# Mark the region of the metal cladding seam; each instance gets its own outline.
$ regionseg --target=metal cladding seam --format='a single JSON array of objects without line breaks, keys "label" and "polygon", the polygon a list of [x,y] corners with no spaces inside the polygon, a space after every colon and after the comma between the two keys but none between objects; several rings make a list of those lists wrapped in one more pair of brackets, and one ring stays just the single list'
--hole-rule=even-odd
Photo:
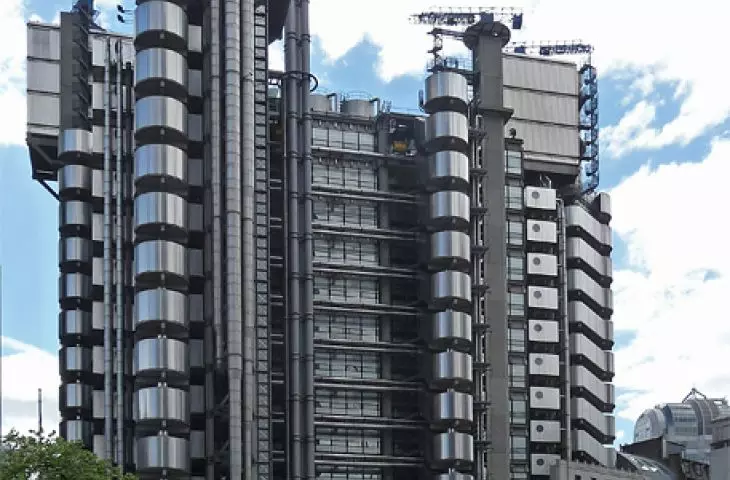
[{"label": "metal cladding seam", "polygon": [[242,204],[241,183],[242,177],[241,124],[242,119],[241,96],[241,0],[224,0],[223,20],[224,24],[224,109],[225,203],[226,288],[227,340],[227,359],[229,398],[229,478],[243,478],[242,408],[244,399],[242,390],[243,374],[243,322],[242,253]]},{"label": "metal cladding seam", "polygon": [[[142,478],[157,478],[190,474],[189,440],[190,424],[189,409],[173,409],[173,399],[182,397],[187,405],[189,394],[188,312],[187,185],[187,62],[174,61],[144,62],[146,58],[154,58],[149,49],[167,49],[183,56],[187,54],[187,12],[179,3],[162,0],[138,0],[135,14],[136,34],[134,42],[137,65],[135,72],[135,214],[134,218],[135,336],[133,359],[135,380],[134,411],[137,473]],[[171,202],[163,200],[171,195],[182,199]],[[179,58],[179,55],[161,55],[160,58]],[[174,203],[181,208],[170,208]]]},{"label": "metal cladding seam", "polygon": [[112,170],[111,163],[112,159],[111,132],[111,47],[110,42],[108,38],[104,45],[104,83],[103,87],[104,103],[103,160],[103,185],[104,204],[103,223],[104,253],[103,257],[104,321],[104,406],[105,410],[104,423],[105,458],[113,459],[113,402],[112,332],[113,328],[112,293],[113,278],[112,259],[112,242],[113,234],[111,213],[112,189]]},{"label": "metal cladding seam", "polygon": [[289,477],[293,480],[301,480],[303,465],[302,423],[301,334],[301,295],[299,209],[299,134],[299,90],[297,77],[300,64],[296,10],[296,0],[291,0],[286,22],[285,47],[285,62],[287,75],[285,79],[284,99],[286,104],[285,119],[285,143],[287,167],[288,198],[287,213],[287,254],[288,258],[287,325],[288,370],[286,375],[289,404],[287,421],[289,442],[288,451]]},{"label": "metal cladding seam", "polygon": [[431,162],[450,162],[455,164],[433,169],[427,183],[430,194],[430,206],[431,256],[428,263],[431,274],[431,293],[430,304],[432,328],[431,347],[433,354],[430,387],[433,392],[431,417],[432,443],[429,466],[434,472],[434,479],[445,473],[470,473],[473,468],[473,390],[471,318],[472,302],[471,255],[468,234],[470,227],[470,186],[460,173],[468,169],[469,142],[466,113],[468,102],[467,80],[457,73],[437,72],[427,78],[425,109],[428,113],[426,146]]},{"label": "metal cladding seam", "polygon": [[[58,173],[59,213],[59,305],[61,310],[59,315],[60,365],[61,383],[59,399],[59,408],[61,416],[60,435],[70,441],[80,441],[88,448],[92,448],[93,432],[93,388],[103,385],[102,377],[93,373],[92,348],[88,346],[93,327],[92,316],[93,229],[92,200],[94,194],[92,160],[92,136],[90,116],[91,97],[79,93],[78,102],[73,112],[62,112],[58,150],[59,161],[63,164]],[[89,81],[91,60],[88,30],[75,25],[74,68],[78,69],[74,79],[78,92],[91,92]]]},{"label": "metal cladding seam", "polygon": [[243,308],[243,409],[243,443],[242,447],[243,457],[243,478],[254,478],[252,471],[254,456],[253,427],[254,423],[253,414],[256,401],[256,388],[254,367],[256,352],[256,300],[255,277],[256,262],[254,214],[255,191],[255,139],[254,58],[254,0],[241,0],[241,77],[242,81],[241,96],[242,125],[241,186],[242,205],[241,220],[243,280],[242,288]]},{"label": "metal cladding seam", "polygon": [[116,189],[115,227],[116,249],[115,258],[116,262],[115,273],[116,298],[115,303],[116,333],[116,429],[115,462],[123,468],[126,462],[124,449],[125,441],[124,425],[125,421],[125,395],[124,382],[125,368],[124,343],[125,329],[127,325],[126,318],[124,291],[126,285],[124,273],[125,264],[124,249],[126,238],[123,228],[123,218],[126,189],[124,181],[125,175],[124,157],[126,152],[123,148],[122,124],[124,99],[122,78],[123,60],[122,40],[117,40],[115,45],[116,55],[116,121],[117,131],[115,149],[116,156],[115,179]]},{"label": "metal cladding seam", "polygon": [[314,424],[315,408],[314,375],[314,311],[313,234],[312,230],[313,210],[312,185],[312,127],[310,89],[310,50],[311,40],[309,22],[309,0],[299,0],[298,5],[298,25],[301,79],[300,84],[301,132],[301,145],[303,185],[303,233],[302,252],[304,256],[302,281],[303,337],[303,366],[304,402],[303,422],[304,438],[304,475],[307,480],[314,480],[316,475],[315,466],[315,428]]}]

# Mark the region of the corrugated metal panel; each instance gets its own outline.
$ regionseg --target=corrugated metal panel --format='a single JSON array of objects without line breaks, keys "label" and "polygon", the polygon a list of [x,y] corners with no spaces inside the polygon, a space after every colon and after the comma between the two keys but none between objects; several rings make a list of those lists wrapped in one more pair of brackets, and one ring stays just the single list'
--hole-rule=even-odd
[{"label": "corrugated metal panel", "polygon": [[579,136],[576,128],[563,126],[534,123],[513,119],[507,123],[505,132],[509,137],[509,131],[512,127],[516,130],[517,138],[524,139],[524,150],[527,152],[533,152],[564,157],[574,157],[577,159],[579,155]]},{"label": "corrugated metal panel", "polygon": [[521,90],[510,88],[504,88],[504,106],[514,109],[513,118],[572,126],[578,126],[578,97],[525,90]]},{"label": "corrugated metal panel", "polygon": [[28,108],[27,113],[29,126],[34,125],[44,127],[59,127],[59,100],[58,95],[33,93],[28,93]]},{"label": "corrugated metal panel", "polygon": [[505,86],[577,95],[579,82],[576,64],[558,62],[534,57],[504,55],[503,59],[504,81]]},{"label": "corrugated metal panel", "polygon": [[33,60],[29,59],[27,63],[27,90],[34,91],[52,93],[60,93],[60,66],[57,62]]},{"label": "corrugated metal panel", "polygon": [[27,53],[28,57],[52,60],[60,60],[60,34],[58,27],[30,24],[29,23],[27,31]]}]

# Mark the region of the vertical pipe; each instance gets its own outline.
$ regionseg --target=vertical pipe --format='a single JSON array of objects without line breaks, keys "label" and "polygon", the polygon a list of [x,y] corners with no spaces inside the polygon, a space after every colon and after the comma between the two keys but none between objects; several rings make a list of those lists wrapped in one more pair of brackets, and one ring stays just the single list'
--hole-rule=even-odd
[{"label": "vertical pipe", "polygon": [[285,49],[285,83],[286,121],[285,129],[286,141],[288,192],[288,299],[288,332],[289,359],[287,380],[289,384],[289,404],[288,435],[290,444],[288,449],[289,475],[290,480],[302,480],[302,447],[301,362],[300,288],[299,227],[299,184],[298,99],[299,95],[297,77],[299,68],[296,5],[296,0],[291,0],[286,22]]},{"label": "vertical pipe", "polygon": [[570,347],[569,328],[568,305],[568,281],[567,262],[565,209],[564,200],[558,197],[557,201],[559,228],[560,228],[559,249],[560,263],[562,267],[561,278],[561,298],[563,341],[564,369],[563,373],[564,377],[565,403],[564,409],[565,425],[565,458],[568,463],[567,469],[570,469],[570,463],[572,460],[572,442],[571,393],[572,383],[570,365]]},{"label": "vertical pipe", "polygon": [[223,350],[224,341],[222,277],[223,273],[222,260],[222,240],[223,221],[221,212],[222,194],[221,141],[221,114],[222,110],[221,93],[221,0],[210,0],[209,15],[210,26],[209,37],[210,42],[208,67],[210,72],[209,84],[210,100],[210,141],[212,233],[210,253],[212,257],[212,325],[206,325],[206,352],[210,351],[214,364],[207,369],[206,376],[205,398],[206,404],[206,449],[207,465],[206,479],[211,480],[215,478],[215,418],[213,413],[216,407],[215,384],[215,372],[224,366]]},{"label": "vertical pipe", "polygon": [[256,400],[256,391],[254,371],[256,348],[255,338],[256,308],[255,275],[256,263],[254,213],[255,191],[255,133],[254,66],[254,0],[241,0],[241,71],[242,85],[241,108],[243,114],[242,121],[242,176],[242,215],[243,299],[243,371],[244,383],[243,420],[243,469],[244,479],[253,478],[252,469],[254,451],[253,444],[253,413]]},{"label": "vertical pipe", "polygon": [[211,129],[210,137],[211,151],[212,237],[212,258],[213,276],[212,280],[213,322],[214,343],[216,366],[220,368],[223,364],[223,335],[222,260],[222,233],[223,224],[221,212],[222,193],[221,150],[221,65],[220,24],[221,20],[220,11],[220,0],[211,0],[210,5],[210,107]]},{"label": "vertical pipe", "polygon": [[313,242],[312,223],[313,211],[312,188],[312,125],[310,99],[310,46],[311,42],[309,26],[309,0],[300,0],[298,16],[299,23],[300,69],[302,75],[300,84],[301,126],[301,144],[303,187],[303,243],[302,248],[304,257],[303,288],[302,286],[304,330],[303,334],[304,350],[303,380],[304,386],[304,434],[305,438],[304,463],[304,470],[307,480],[315,479],[314,455],[315,451],[314,403],[314,319],[313,296],[314,285],[313,272]]},{"label": "vertical pipe", "polygon": [[225,43],[224,47],[225,61],[225,164],[226,172],[225,183],[226,236],[227,340],[227,362],[229,390],[229,439],[230,467],[229,478],[234,479],[243,479],[242,462],[242,417],[241,413],[242,401],[242,319],[241,196],[241,67],[240,63],[241,55],[241,0],[225,0],[224,14],[225,30]]},{"label": "vertical pipe", "polygon": [[123,98],[122,71],[123,64],[121,39],[116,41],[116,83],[117,89],[116,129],[117,133],[116,140],[116,209],[115,226],[116,256],[115,281],[116,285],[115,317],[117,322],[116,337],[116,397],[117,401],[116,410],[116,463],[123,467],[125,463],[123,454],[124,442],[124,358],[123,343],[125,323],[124,309],[125,305],[123,296],[124,286],[124,263],[123,248],[125,241],[122,228],[124,199],[123,165],[122,120]]},{"label": "vertical pipe", "polygon": [[104,199],[103,222],[104,228],[103,255],[104,329],[104,428],[105,446],[105,457],[110,461],[113,457],[113,419],[112,378],[113,374],[112,365],[112,263],[112,245],[111,202],[112,198],[111,167],[111,104],[110,73],[111,51],[110,41],[108,38],[105,45],[104,82],[103,86],[104,104],[103,162],[103,193]]}]

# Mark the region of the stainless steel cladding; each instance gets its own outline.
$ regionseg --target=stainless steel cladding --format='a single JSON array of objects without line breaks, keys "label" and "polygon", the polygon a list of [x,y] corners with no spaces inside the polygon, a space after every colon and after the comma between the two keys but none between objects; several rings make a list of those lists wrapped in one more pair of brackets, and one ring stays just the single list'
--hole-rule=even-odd
[{"label": "stainless steel cladding", "polygon": [[470,186],[469,134],[468,121],[465,115],[469,102],[466,78],[459,74],[448,72],[437,72],[427,78],[424,108],[429,114],[426,123],[426,147],[430,155],[427,185],[430,192],[428,226],[431,230],[429,266],[431,274],[430,301],[432,329],[431,347],[435,350],[431,374],[431,386],[434,391],[431,429],[434,433],[432,450],[429,465],[437,479],[447,472],[466,475],[472,471],[474,459],[473,418],[473,362],[471,353],[473,344],[471,324],[472,320],[472,260],[470,230],[471,217]]},{"label": "stainless steel cladding", "polygon": [[469,135],[468,120],[466,116],[458,112],[444,111],[439,111],[429,116],[426,121],[426,148],[432,151],[443,150],[455,150],[464,152],[468,149]]},{"label": "stainless steel cladding", "polygon": [[532,220],[527,220],[526,232],[527,241],[532,242],[554,244],[557,242],[557,226],[555,222],[550,221]]},{"label": "stainless steel cladding", "polygon": [[590,456],[599,463],[610,466],[612,461],[611,451],[601,446],[613,442],[615,438],[614,418],[606,415],[612,413],[615,403],[615,391],[611,381],[614,375],[613,336],[613,325],[611,318],[613,307],[611,247],[610,214],[610,198],[606,193],[599,193],[593,199],[587,198],[565,207],[566,229],[567,288],[570,301],[567,307],[571,324],[579,328],[570,335],[571,373],[577,394],[572,398],[573,418],[582,427],[575,432],[573,440],[575,450]]},{"label": "stainless steel cladding", "polygon": [[561,436],[561,425],[559,421],[537,420],[530,421],[530,441],[538,443],[556,443],[560,442]]},{"label": "stainless steel cladding", "polygon": [[430,173],[428,181],[429,187],[435,191],[448,185],[459,184],[466,186],[469,184],[469,157],[462,152],[450,150],[441,150],[429,156],[429,163]]},{"label": "stainless steel cladding", "polygon": [[351,116],[370,118],[374,117],[376,113],[374,104],[376,103],[372,100],[352,99],[346,99],[341,102],[341,113]]},{"label": "stainless steel cladding", "polygon": [[430,75],[426,80],[424,108],[426,112],[431,113],[439,111],[454,111],[466,114],[468,107],[468,85],[466,77],[458,73],[452,72],[441,72],[434,75]]},{"label": "stainless steel cladding", "polygon": [[531,472],[533,475],[548,476],[550,475],[550,470],[551,466],[560,460],[560,455],[554,454],[531,454]]},{"label": "stainless steel cladding", "polygon": [[557,206],[556,199],[557,201],[556,191],[553,189],[528,186],[524,190],[524,197],[525,207],[529,209],[548,210],[555,210]]},{"label": "stainless steel cladding", "polygon": [[189,475],[189,442],[190,420],[187,404],[190,361],[188,342],[188,235],[187,182],[188,115],[186,103],[188,98],[188,70],[186,58],[188,47],[187,11],[177,2],[159,0],[138,1],[135,15],[136,25],[135,115],[134,236],[134,276],[135,288],[133,373],[135,377],[135,451],[138,474],[142,477],[165,475]]},{"label": "stainless steel cladding", "polygon": [[313,94],[310,96],[311,106],[311,110],[315,112],[320,112],[327,113],[333,111],[332,105],[333,101],[331,96],[322,94]]}]

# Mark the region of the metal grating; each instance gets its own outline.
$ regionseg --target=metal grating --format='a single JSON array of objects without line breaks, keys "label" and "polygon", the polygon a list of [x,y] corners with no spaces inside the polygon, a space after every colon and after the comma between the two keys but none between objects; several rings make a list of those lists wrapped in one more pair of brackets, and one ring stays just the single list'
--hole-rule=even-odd
[{"label": "metal grating", "polygon": [[254,416],[256,424],[256,449],[254,460],[258,479],[263,480],[271,478],[271,434],[270,401],[271,384],[269,319],[270,315],[269,288],[270,266],[269,255],[269,154],[268,101],[267,97],[268,87],[267,29],[267,1],[255,7],[254,16],[255,29],[254,70],[255,122],[255,193],[256,289],[256,364],[255,368],[257,389]]}]

